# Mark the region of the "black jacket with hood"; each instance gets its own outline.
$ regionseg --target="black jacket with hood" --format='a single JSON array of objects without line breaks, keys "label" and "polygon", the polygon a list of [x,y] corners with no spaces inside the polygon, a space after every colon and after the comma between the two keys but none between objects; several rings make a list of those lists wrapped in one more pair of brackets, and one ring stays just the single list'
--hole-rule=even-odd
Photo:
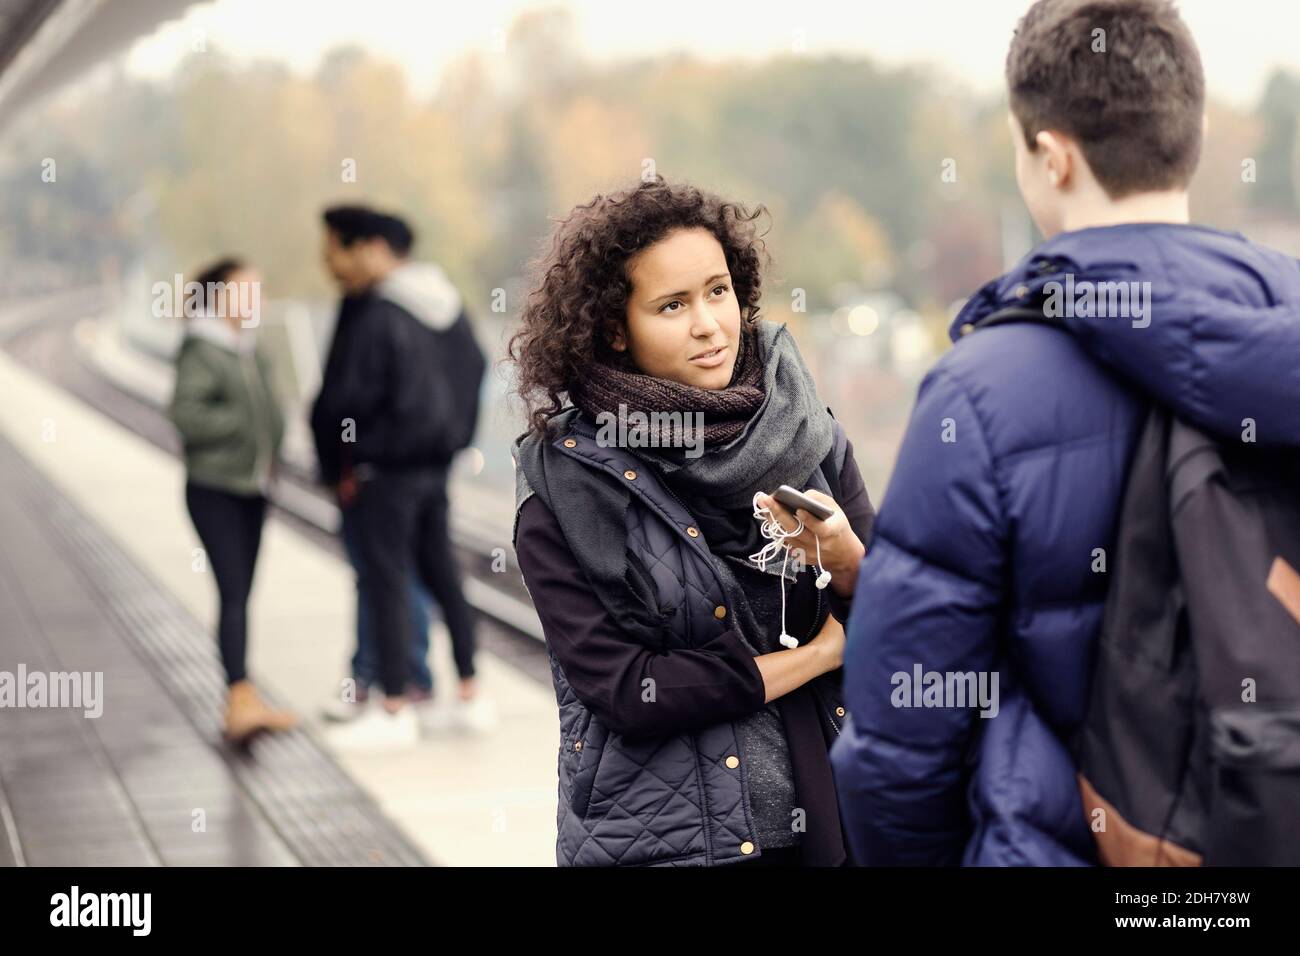
[{"label": "black jacket with hood", "polygon": [[322,482],[336,484],[343,473],[361,464],[390,468],[446,465],[450,460],[441,437],[452,415],[458,414],[440,355],[446,332],[465,316],[462,298],[440,268],[431,264],[410,262],[400,266],[366,293],[347,297],[342,302],[319,393],[310,415]]}]

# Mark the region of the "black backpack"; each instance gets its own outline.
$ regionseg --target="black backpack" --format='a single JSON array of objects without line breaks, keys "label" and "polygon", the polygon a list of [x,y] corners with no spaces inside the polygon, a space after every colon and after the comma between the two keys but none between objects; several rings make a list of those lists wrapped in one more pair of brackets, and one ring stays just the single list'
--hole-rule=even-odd
[{"label": "black backpack", "polygon": [[[1300,865],[1300,535],[1300,452],[1208,436],[1156,406],[1150,410],[1130,465],[1109,572],[1111,576],[1087,716],[1075,742],[1080,791],[1102,864],[1110,865]],[[977,327],[1013,321],[1053,322],[1034,310],[1016,309],[991,316]]]},{"label": "black backpack", "polygon": [[480,402],[480,390],[487,364],[485,355],[479,345],[467,313],[463,310],[449,327],[435,333],[439,339],[437,351],[439,370],[435,383],[438,393],[432,401],[438,423],[431,433],[434,458],[449,462],[456,453],[470,444],[476,431]]}]

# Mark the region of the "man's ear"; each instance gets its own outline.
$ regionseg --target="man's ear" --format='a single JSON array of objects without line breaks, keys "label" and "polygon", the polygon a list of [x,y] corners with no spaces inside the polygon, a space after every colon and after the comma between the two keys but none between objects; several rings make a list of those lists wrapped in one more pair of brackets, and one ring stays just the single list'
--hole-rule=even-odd
[{"label": "man's ear", "polygon": [[1069,187],[1076,172],[1074,150],[1078,148],[1073,142],[1060,134],[1049,130],[1041,130],[1035,135],[1036,148],[1041,151],[1042,160],[1045,164],[1048,181],[1055,189],[1065,189]]}]

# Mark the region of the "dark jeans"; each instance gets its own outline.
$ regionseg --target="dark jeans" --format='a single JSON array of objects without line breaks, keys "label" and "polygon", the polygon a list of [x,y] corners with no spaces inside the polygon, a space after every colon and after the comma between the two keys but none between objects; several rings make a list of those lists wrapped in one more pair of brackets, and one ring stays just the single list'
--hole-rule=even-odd
[{"label": "dark jeans", "polygon": [[[360,586],[363,577],[358,524],[355,508],[343,508],[341,512],[342,520],[341,535],[348,558],[357,576],[356,649],[351,661],[351,672],[359,690],[368,688],[378,681],[379,669],[377,643],[374,631],[373,611],[370,600]],[[428,662],[429,632],[433,600],[416,575],[413,579],[409,594],[409,612],[412,631],[410,647],[409,677],[412,687],[424,692],[432,692],[433,678]]]},{"label": "dark jeans", "polygon": [[218,632],[218,640],[223,667],[230,685],[246,678],[247,606],[260,545],[266,502],[262,496],[243,496],[187,482],[185,491],[187,508],[207,556],[207,562],[215,576],[220,602]]},{"label": "dark jeans", "polygon": [[473,614],[461,590],[459,571],[449,534],[446,468],[418,468],[377,472],[362,482],[354,505],[360,561],[360,588],[369,597],[379,659],[380,678],[386,696],[402,695],[408,682],[410,643],[409,595],[413,577],[417,574],[438,603],[451,636],[457,671],[462,678],[472,676],[475,641]]}]

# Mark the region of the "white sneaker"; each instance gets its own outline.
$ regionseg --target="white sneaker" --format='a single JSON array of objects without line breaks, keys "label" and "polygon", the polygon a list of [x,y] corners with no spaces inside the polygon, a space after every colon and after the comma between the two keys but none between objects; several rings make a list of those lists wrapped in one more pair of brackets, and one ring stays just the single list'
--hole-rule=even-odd
[{"label": "white sneaker", "polygon": [[438,698],[427,698],[422,700],[412,702],[407,705],[415,710],[419,729],[422,735],[434,735],[446,730],[449,723],[446,705]]},{"label": "white sneaker", "polygon": [[364,715],[369,705],[369,697],[356,701],[344,700],[339,694],[334,694],[324,700],[321,706],[321,716],[327,721],[333,723],[349,723]]},{"label": "white sneaker", "polygon": [[368,707],[360,717],[345,725],[328,731],[327,738],[330,744],[339,751],[354,753],[383,753],[412,748],[419,743],[420,729],[415,708],[407,704],[394,714],[379,706]]},{"label": "white sneaker", "polygon": [[452,724],[459,729],[476,733],[484,733],[493,729],[497,723],[496,708],[481,692],[467,701],[457,698],[452,706],[450,716]]}]

